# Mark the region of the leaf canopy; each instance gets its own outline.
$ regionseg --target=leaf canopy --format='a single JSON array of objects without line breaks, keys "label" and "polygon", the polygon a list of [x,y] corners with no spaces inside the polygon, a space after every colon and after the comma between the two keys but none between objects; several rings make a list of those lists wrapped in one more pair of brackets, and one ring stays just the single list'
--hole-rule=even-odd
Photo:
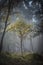
[{"label": "leaf canopy", "polygon": [[26,36],[24,35],[28,33],[32,31],[30,30],[32,26],[31,24],[27,24],[26,22],[22,20],[19,20],[15,22],[16,23],[11,24],[7,27],[6,31],[14,31],[20,36]]}]

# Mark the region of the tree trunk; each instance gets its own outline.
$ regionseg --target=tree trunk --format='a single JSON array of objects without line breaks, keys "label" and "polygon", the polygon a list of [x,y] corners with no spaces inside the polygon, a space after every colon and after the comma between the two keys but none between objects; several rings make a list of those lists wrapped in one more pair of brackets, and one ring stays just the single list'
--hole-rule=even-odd
[{"label": "tree trunk", "polygon": [[23,40],[21,36],[20,40],[21,46],[21,54],[23,57],[23,54],[22,43]]},{"label": "tree trunk", "polygon": [[5,34],[7,26],[7,21],[9,16],[10,10],[10,5],[11,7],[10,1],[11,0],[9,0],[8,7],[8,12],[5,23],[5,27],[3,32],[0,44],[0,53],[2,51],[3,45],[3,41]]},{"label": "tree trunk", "polygon": [[32,37],[30,35],[30,39],[31,51],[33,54],[33,46],[32,41]]}]

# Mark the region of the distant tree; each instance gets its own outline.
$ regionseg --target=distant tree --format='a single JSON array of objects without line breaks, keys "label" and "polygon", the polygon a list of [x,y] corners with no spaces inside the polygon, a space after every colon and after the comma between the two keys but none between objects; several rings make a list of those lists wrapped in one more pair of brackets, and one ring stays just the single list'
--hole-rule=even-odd
[{"label": "distant tree", "polygon": [[23,51],[22,47],[23,43],[23,39],[27,36],[27,34],[31,32],[30,28],[31,30],[31,24],[27,24],[24,20],[19,20],[13,24],[11,24],[7,27],[6,31],[15,31],[17,35],[20,39],[21,49],[21,53],[23,56]]},{"label": "distant tree", "polygon": [[42,20],[39,24],[37,23],[33,23],[33,28],[31,30],[32,32],[30,34],[30,42],[32,49],[32,53],[34,49],[33,50],[32,39],[33,38],[34,38],[40,35],[41,34],[43,34],[43,22]]}]

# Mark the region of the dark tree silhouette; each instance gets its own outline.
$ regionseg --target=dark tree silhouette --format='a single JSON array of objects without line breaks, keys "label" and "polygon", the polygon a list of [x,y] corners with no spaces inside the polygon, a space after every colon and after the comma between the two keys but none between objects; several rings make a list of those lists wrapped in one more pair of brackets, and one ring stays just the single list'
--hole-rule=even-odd
[{"label": "dark tree silhouette", "polygon": [[[0,12],[3,8],[7,7],[8,9],[7,17],[6,18],[5,23],[5,27],[1,38],[0,47],[0,53],[2,50],[3,45],[3,41],[5,34],[5,32],[7,27],[7,23],[10,13],[11,12],[13,8],[17,6],[20,1],[21,3],[21,0],[5,0],[2,2],[1,3],[0,7],[1,5]],[[8,3],[7,4],[7,2],[8,2]]]},{"label": "dark tree silhouette", "polygon": [[3,32],[0,44],[0,53],[2,51],[3,41],[5,33],[5,31],[7,26],[7,22],[10,12],[10,8],[11,4],[10,0],[9,0],[8,7],[8,11],[5,23],[5,27]]}]

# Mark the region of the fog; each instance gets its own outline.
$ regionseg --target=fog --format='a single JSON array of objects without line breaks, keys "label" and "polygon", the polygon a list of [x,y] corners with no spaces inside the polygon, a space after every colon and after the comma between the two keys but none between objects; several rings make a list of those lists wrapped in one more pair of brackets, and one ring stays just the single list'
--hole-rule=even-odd
[{"label": "fog", "polygon": [[[3,45],[3,49],[4,51],[15,52],[20,52],[20,38],[18,37],[17,36],[14,32],[10,33],[6,33],[5,37],[4,38]],[[34,38],[32,38],[33,51],[33,52],[37,53],[35,52],[39,53],[43,53],[43,35],[40,34],[40,35]],[[30,45],[30,40],[27,36],[27,38],[23,40],[23,51],[27,52],[31,52],[32,50],[31,43]]]},{"label": "fog", "polygon": [[[19,12],[19,14],[13,14],[13,15],[10,15],[10,20],[8,21],[8,24],[10,22],[10,23],[14,23],[19,18],[20,19],[21,17],[24,18],[27,23],[31,23],[33,22],[39,24],[41,22],[41,18],[39,17],[40,14],[35,14],[36,11],[38,11],[40,9],[41,5],[40,4],[38,9],[38,4],[36,3],[36,5],[34,4],[34,5],[32,5],[32,1],[29,1],[27,4],[25,4],[25,2],[23,1],[16,8],[13,8],[13,13],[16,11]],[[15,32],[7,32],[5,33],[5,36],[3,41],[3,51],[8,51],[8,52],[20,52],[20,38],[18,37]],[[24,52],[31,52],[31,51],[36,53],[37,52],[37,53],[43,53],[43,34],[41,34],[35,37],[34,38],[32,37],[32,46],[33,46],[33,51],[32,51],[32,48],[30,43],[30,39],[28,38],[29,35],[25,39],[23,39],[23,50]],[[4,28],[4,22],[0,22],[0,30]],[[2,33],[0,33],[0,40],[1,40]],[[27,5],[27,6],[26,5]]]}]

